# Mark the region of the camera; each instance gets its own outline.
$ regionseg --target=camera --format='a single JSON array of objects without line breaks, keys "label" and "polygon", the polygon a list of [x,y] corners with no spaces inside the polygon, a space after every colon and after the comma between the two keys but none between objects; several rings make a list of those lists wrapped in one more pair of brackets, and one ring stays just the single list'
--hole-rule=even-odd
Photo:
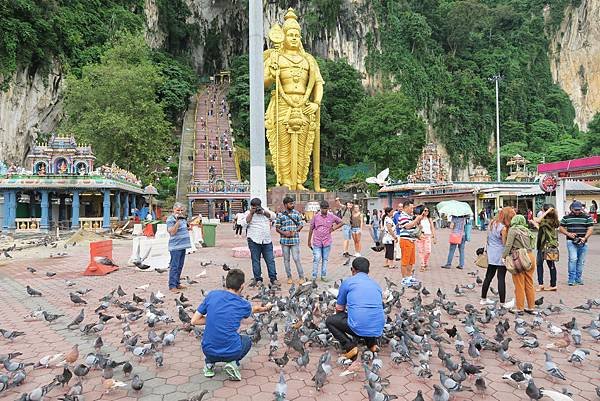
[{"label": "camera", "polygon": [[255,210],[255,213],[260,214],[262,214],[264,209],[260,206],[257,206]]},{"label": "camera", "polygon": [[179,215],[178,217],[177,215],[177,220],[185,220],[186,218],[185,216]]},{"label": "camera", "polygon": [[574,237],[576,238],[572,239],[572,242],[577,245],[578,245],[582,242],[582,238],[578,237]]}]

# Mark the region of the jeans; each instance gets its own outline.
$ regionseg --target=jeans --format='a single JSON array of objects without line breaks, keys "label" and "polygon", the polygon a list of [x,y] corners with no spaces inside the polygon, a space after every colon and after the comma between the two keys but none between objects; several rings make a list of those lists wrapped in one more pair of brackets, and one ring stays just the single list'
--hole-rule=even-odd
[{"label": "jeans", "polygon": [[375,243],[380,242],[379,235],[379,228],[378,226],[374,226],[372,227],[373,231],[373,236]]},{"label": "jeans", "polygon": [[287,277],[290,278],[292,277],[290,262],[290,255],[293,259],[298,273],[299,278],[303,278],[304,276],[303,268],[302,268],[300,256],[300,244],[294,245],[282,245],[282,250],[284,266],[286,271]]},{"label": "jeans", "polygon": [[582,282],[582,274],[588,247],[588,244],[578,245],[569,240],[567,241],[568,259],[568,282],[573,283],[577,283]]},{"label": "jeans", "polygon": [[348,323],[348,316],[346,312],[342,312],[329,316],[326,320],[326,325],[329,330],[336,340],[338,340],[342,348],[347,352],[357,346],[357,340],[363,338],[368,348],[378,344],[378,337],[361,337],[355,334],[349,326]]},{"label": "jeans", "polygon": [[458,245],[454,244],[450,244],[449,249],[446,265],[451,266],[455,251],[458,246],[459,252],[459,265],[460,267],[464,267],[465,263],[465,258],[464,254],[465,246],[465,237],[463,234],[463,237],[462,242]]},{"label": "jeans", "polygon": [[[538,284],[543,286],[544,282],[543,275],[544,277],[544,263],[543,250],[538,250],[536,259]],[[550,272],[550,286],[555,288],[557,280],[557,274],[556,270],[555,261],[546,260],[546,262]]]},{"label": "jeans", "polygon": [[177,288],[180,284],[180,278],[181,274],[184,264],[186,252],[186,249],[179,250],[170,251],[169,274],[169,289]]},{"label": "jeans", "polygon": [[494,276],[495,275],[497,276],[498,286],[498,291],[501,304],[506,302],[506,291],[505,278],[507,270],[505,266],[501,265],[495,265],[489,264],[486,270],[486,275],[482,287],[481,298],[483,299],[487,298],[487,293]]},{"label": "jeans", "polygon": [[268,272],[269,279],[272,281],[276,280],[277,278],[273,248],[273,243],[261,244],[256,243],[249,238],[247,240],[249,249],[251,254],[251,260],[254,279],[257,281],[263,281],[260,262],[260,257],[262,256],[266,263]]},{"label": "jeans", "polygon": [[240,360],[244,358],[250,350],[252,345],[252,342],[250,337],[246,335],[240,335],[241,343],[242,347],[239,353],[232,355],[226,355],[222,356],[212,355],[205,354],[205,364],[213,364],[217,362],[227,362],[236,361],[239,366]]},{"label": "jeans", "polygon": [[327,268],[328,260],[331,249],[331,245],[322,247],[320,247],[313,245],[313,265],[312,278],[315,279],[317,278],[318,268],[322,261],[321,273],[321,277],[326,277],[327,273]]}]

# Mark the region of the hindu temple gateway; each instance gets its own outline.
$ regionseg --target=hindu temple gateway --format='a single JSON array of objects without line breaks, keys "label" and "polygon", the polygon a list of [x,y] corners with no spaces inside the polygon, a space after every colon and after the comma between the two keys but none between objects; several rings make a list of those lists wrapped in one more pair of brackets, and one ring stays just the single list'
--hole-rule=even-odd
[{"label": "hindu temple gateway", "polygon": [[53,135],[47,143],[34,145],[26,159],[25,167],[7,166],[0,162],[0,191],[3,195],[2,231],[39,231],[43,232],[56,229],[108,229],[117,222],[128,219],[133,209],[143,205],[144,190],[140,180],[132,173],[113,165],[94,168],[95,157],[89,145],[78,144],[72,136],[59,136]]}]

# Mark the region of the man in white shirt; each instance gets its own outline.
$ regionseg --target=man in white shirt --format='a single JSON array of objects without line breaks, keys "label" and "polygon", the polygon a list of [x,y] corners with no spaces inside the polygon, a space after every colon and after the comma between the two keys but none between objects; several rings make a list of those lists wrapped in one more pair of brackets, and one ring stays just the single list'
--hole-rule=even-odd
[{"label": "man in white shirt", "polygon": [[278,285],[272,241],[270,230],[271,226],[271,220],[275,219],[276,214],[261,206],[261,200],[258,198],[253,198],[250,203],[250,208],[245,214],[245,219],[242,221],[247,228],[247,241],[251,256],[253,273],[254,277],[250,283],[250,287],[255,286],[263,281],[260,260],[261,254],[265,261],[267,268],[270,281],[272,285]]}]

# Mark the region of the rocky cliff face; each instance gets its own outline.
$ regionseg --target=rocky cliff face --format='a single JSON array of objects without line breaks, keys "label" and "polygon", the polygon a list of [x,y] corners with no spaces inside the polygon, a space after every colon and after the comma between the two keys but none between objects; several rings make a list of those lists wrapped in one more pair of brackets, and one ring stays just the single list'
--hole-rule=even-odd
[{"label": "rocky cliff face", "polygon": [[567,8],[564,19],[558,31],[552,41],[550,52],[551,68],[554,79],[570,97],[576,112],[576,122],[582,130],[586,130],[589,122],[596,113],[600,112],[600,0],[582,0],[580,6]]},{"label": "rocky cliff face", "polygon": [[61,99],[61,93],[63,86],[63,81],[60,69],[56,63],[47,74],[43,74],[38,71],[33,72],[26,68],[21,68],[13,75],[10,87],[6,92],[0,91],[0,160],[9,163],[13,162],[19,164],[23,163],[32,143],[40,132],[49,132],[55,129],[62,114]]}]

